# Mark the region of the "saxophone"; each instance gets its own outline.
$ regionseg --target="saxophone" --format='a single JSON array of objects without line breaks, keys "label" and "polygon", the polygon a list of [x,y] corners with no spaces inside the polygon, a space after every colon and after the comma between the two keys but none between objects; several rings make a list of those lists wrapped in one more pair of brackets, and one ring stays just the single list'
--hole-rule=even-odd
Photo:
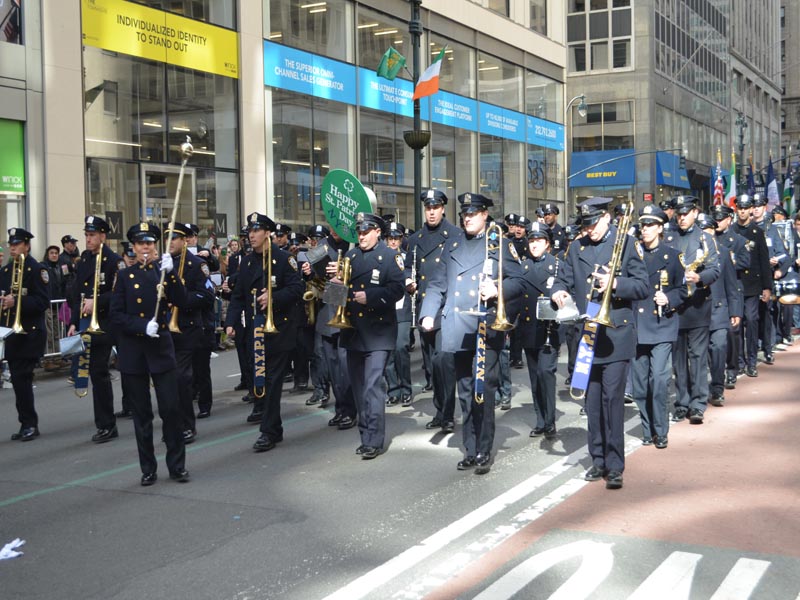
[{"label": "saxophone", "polygon": [[[684,257],[683,253],[680,254],[679,259],[686,271],[696,271],[700,266],[704,264],[709,252],[708,246],[705,235],[701,236],[702,252],[695,260],[688,264],[684,263]],[[693,295],[696,288],[695,284],[687,282],[688,297]]]}]

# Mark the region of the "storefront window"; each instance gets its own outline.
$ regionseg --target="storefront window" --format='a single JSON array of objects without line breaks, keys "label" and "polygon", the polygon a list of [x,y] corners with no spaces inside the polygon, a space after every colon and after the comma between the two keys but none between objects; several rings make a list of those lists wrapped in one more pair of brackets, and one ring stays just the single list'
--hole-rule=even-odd
[{"label": "storefront window", "polygon": [[521,111],[522,90],[522,79],[520,67],[493,56],[483,53],[478,53],[478,99],[482,101],[487,102],[513,110]]},{"label": "storefront window", "polygon": [[[87,214],[108,216],[109,212],[119,226],[117,231],[112,231],[110,238],[118,242],[112,242],[112,248],[116,251],[121,251],[118,241],[123,241],[128,228],[141,219],[141,193],[140,166],[136,163],[111,160],[87,158],[86,174]],[[118,216],[116,221],[113,216]]]},{"label": "storefront window", "polygon": [[526,114],[561,123],[563,119],[563,111],[562,84],[532,71],[525,71],[525,92]]},{"label": "storefront window", "polygon": [[479,173],[480,181],[480,188],[479,192],[491,198],[494,202],[494,207],[490,210],[493,215],[503,215],[510,211],[520,211],[522,194],[520,187],[520,167],[523,163],[522,156],[522,150],[523,144],[490,135],[480,135],[480,169]]},{"label": "storefront window", "polygon": [[[381,13],[364,8],[359,5],[357,20],[357,64],[367,69],[375,70],[380,62],[383,55],[390,46],[406,57],[410,68],[412,51],[407,22],[395,20]],[[398,77],[410,79],[409,74],[401,70]]]},{"label": "storefront window", "polygon": [[526,175],[527,203],[525,210],[527,215],[533,215],[536,209],[543,203],[557,201],[561,206],[561,212],[563,213],[563,171],[561,153],[554,150],[548,149],[530,144],[527,148]]},{"label": "storefront window", "polygon": [[430,146],[431,163],[430,172],[431,186],[444,192],[452,202],[448,206],[456,207],[454,201],[459,193],[466,191],[472,180],[472,154],[471,147],[474,134],[465,130],[437,124],[433,124]]},{"label": "storefront window", "polygon": [[0,42],[5,42],[17,44],[22,44],[22,31],[21,22],[22,0],[6,0],[0,3]]},{"label": "storefront window", "polygon": [[266,4],[264,11],[265,19],[269,17],[269,22],[265,23],[264,30],[269,33],[266,37],[271,41],[340,60],[347,60],[347,50],[348,30],[346,16],[346,0],[328,0],[324,2],[315,2],[311,0],[264,0]]},{"label": "storefront window", "polygon": [[134,2],[194,19],[232,29],[236,29],[236,0],[132,0]]},{"label": "storefront window", "polygon": [[474,51],[466,46],[435,34],[431,32],[429,48],[430,54],[429,62],[438,55],[442,47],[446,45],[444,62],[441,69],[439,83],[440,89],[471,98],[475,98],[474,55]]},{"label": "storefront window", "polygon": [[413,150],[406,145],[403,138],[403,131],[413,129],[413,120],[399,116],[365,109],[360,109],[360,121],[359,176],[362,182],[373,187],[381,184],[405,186],[413,186]]}]

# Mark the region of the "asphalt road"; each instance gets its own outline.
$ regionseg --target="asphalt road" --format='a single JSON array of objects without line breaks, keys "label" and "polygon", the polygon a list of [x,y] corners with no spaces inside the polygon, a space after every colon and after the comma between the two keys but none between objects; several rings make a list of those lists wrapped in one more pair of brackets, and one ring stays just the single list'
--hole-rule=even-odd
[{"label": "asphalt road", "polygon": [[[632,597],[646,581],[665,598],[709,598],[729,573],[740,594],[713,597],[799,598],[798,542],[759,547],[694,535],[704,530],[703,515],[715,508],[698,494],[664,500],[665,479],[653,480],[650,464],[658,457],[662,470],[677,473],[691,467],[718,481],[706,465],[686,463],[674,449],[711,440],[725,457],[719,424],[712,419],[700,428],[677,425],[665,452],[639,447],[637,413],[627,408],[630,456],[624,489],[615,493],[585,482],[585,422],[561,385],[557,440],[528,437],[534,419],[526,370],[513,370],[513,409],[497,413],[496,461],[489,475],[479,476],[454,468],[461,457],[459,427],[453,436],[423,429],[433,412],[430,394],[418,394],[412,408],[387,408],[387,452],[373,461],[363,461],[353,453],[359,442],[357,430],[339,431],[325,426],[333,410],[304,406],[308,394],[283,396],[284,440],[275,450],[257,455],[250,449],[259,432],[244,421],[250,409],[231,388],[238,380],[235,354],[227,351],[212,361],[215,401],[211,419],[198,421],[199,437],[187,450],[188,485],[168,481],[162,455],[158,484],[142,489],[131,420],[119,421],[120,438],[104,445],[94,445],[91,400],[76,398],[65,382],[66,373],[41,375],[35,385],[42,437],[28,443],[7,441],[17,426],[11,389],[0,390],[0,423],[5,423],[0,444],[0,546],[18,537],[25,540],[24,556],[0,562],[0,598],[142,598],[243,599],[380,598]],[[797,505],[797,469],[786,468],[772,484],[784,492],[760,499],[759,508],[768,503],[781,531],[800,539]],[[745,382],[739,387],[775,384],[775,393],[792,394],[783,377],[794,378],[800,366],[800,348],[777,355],[782,378],[763,366],[761,379]],[[600,506],[613,524],[612,508],[633,507],[621,528],[602,528],[586,519]],[[739,572],[752,575],[761,569],[763,575],[745,596]],[[717,502],[733,503],[724,488],[729,476],[720,476]],[[747,437],[753,453],[765,451],[762,437]],[[673,537],[652,535],[648,524],[676,532]],[[735,396],[729,394],[729,413],[736,422]],[[690,514],[694,529],[676,526]],[[421,381],[418,351],[412,366]],[[119,406],[119,381],[114,382]]]}]

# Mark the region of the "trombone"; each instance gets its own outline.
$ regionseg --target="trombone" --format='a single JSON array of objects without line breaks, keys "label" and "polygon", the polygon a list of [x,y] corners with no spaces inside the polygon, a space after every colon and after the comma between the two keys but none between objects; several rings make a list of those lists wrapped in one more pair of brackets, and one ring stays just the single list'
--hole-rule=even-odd
[{"label": "trombone", "polygon": [[[10,293],[15,297],[15,316],[13,324],[11,326],[12,333],[19,334],[28,334],[23,328],[21,322],[22,283],[24,272],[24,266],[26,255],[23,253],[15,257],[13,267],[11,289]],[[11,313],[9,309],[6,315],[6,325],[10,317]]]},{"label": "trombone", "polygon": [[266,275],[267,302],[266,313],[258,310],[257,290],[253,290],[253,314],[254,364],[253,393],[258,398],[264,398],[266,391],[265,364],[265,334],[274,334],[279,333],[274,323],[272,305],[272,243],[268,236],[263,243],[267,246],[262,249],[262,276]]},{"label": "trombone", "polygon": [[623,254],[633,212],[633,203],[627,203],[624,213],[617,226],[618,227],[613,247],[611,260],[608,267],[609,277],[607,285],[604,291],[600,307],[597,314],[588,320],[594,323],[608,327],[614,328],[615,326],[611,318],[611,308],[610,306],[613,293],[613,284],[621,265]]},{"label": "trombone", "polygon": [[[485,257],[483,270],[479,281],[491,280],[493,271],[490,257],[490,253],[497,252],[498,271],[497,284],[497,307],[495,321],[489,328],[496,331],[507,331],[514,328],[514,324],[508,320],[505,305],[503,290],[503,244],[504,238],[502,230],[496,222],[492,222],[487,227],[485,233]],[[487,309],[483,301],[479,299],[479,306],[477,310],[471,309],[462,312],[484,318],[487,314]],[[477,295],[480,299],[480,284]]]},{"label": "trombone", "polygon": [[93,300],[92,313],[89,325],[86,329],[86,333],[95,334],[100,334],[104,333],[100,328],[98,318],[98,300],[102,258],[104,244],[101,244],[99,251],[95,256],[96,261],[93,288]]},{"label": "trombone", "polygon": [[[173,307],[171,317],[168,325],[168,329],[171,333],[182,334],[178,324],[179,308],[177,305]],[[181,256],[178,271],[178,277],[183,283],[183,275],[185,267],[185,264],[187,249],[185,242],[181,251]]]}]

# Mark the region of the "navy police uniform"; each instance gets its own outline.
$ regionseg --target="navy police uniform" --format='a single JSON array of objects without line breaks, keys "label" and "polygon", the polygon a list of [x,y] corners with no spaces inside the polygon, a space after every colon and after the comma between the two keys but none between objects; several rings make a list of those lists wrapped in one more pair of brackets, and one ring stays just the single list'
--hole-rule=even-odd
[{"label": "navy police uniform", "polygon": [[[143,485],[151,485],[156,479],[157,464],[153,443],[153,415],[149,390],[151,378],[155,391],[159,414],[163,423],[163,438],[167,446],[166,461],[171,478],[181,481],[188,481],[188,473],[185,469],[185,447],[181,432],[181,418],[174,346],[168,330],[168,302],[177,304],[185,302],[185,289],[173,268],[164,278],[166,300],[160,301],[158,315],[155,311],[161,267],[160,261],[150,261],[145,264],[138,263],[119,271],[110,303],[110,319],[116,335],[118,354],[118,368],[122,376],[123,393],[130,399],[133,407],[133,417]],[[136,246],[136,242],[157,242],[160,237],[159,227],[148,223],[140,223],[128,229],[127,238]],[[148,328],[153,326],[157,330],[148,335]]]},{"label": "navy police uniform", "polygon": [[[404,265],[402,256],[379,239],[370,249],[352,248],[346,255],[350,262],[351,271],[346,312],[352,326],[343,330],[341,336],[341,346],[347,350],[347,364],[358,415],[358,424],[361,437],[360,455],[365,459],[373,458],[383,450],[385,438],[385,391],[383,387],[383,376],[390,353],[395,349],[397,337],[396,303],[404,296]],[[379,216],[368,213],[358,213],[357,228],[359,232],[382,228],[386,225]],[[354,295],[359,292],[366,292],[366,304],[355,302]]]},{"label": "navy police uniform", "polygon": [[8,232],[10,246],[25,244],[28,250],[21,250],[26,254],[22,268],[22,278],[19,288],[12,289],[12,281],[15,261],[13,259],[0,269],[0,288],[6,296],[14,296],[14,305],[1,311],[0,326],[11,328],[16,321],[17,302],[21,302],[20,309],[20,323],[25,334],[12,333],[5,338],[5,356],[9,366],[11,381],[14,391],[20,427],[19,431],[12,435],[12,440],[30,441],[39,435],[37,414],[34,405],[33,382],[33,372],[39,360],[44,354],[47,337],[45,322],[45,313],[49,307],[50,299],[48,291],[49,275],[46,267],[30,256],[29,247],[33,234],[21,228],[10,228]]},{"label": "navy police uniform", "polygon": [[[387,405],[394,405],[401,402],[404,407],[410,405],[412,401],[411,364],[410,357],[410,333],[412,317],[411,295],[405,290],[403,296],[396,304],[397,327],[397,336],[394,350],[390,353],[385,374],[388,394]],[[403,225],[391,221],[387,225],[386,238],[404,239],[405,229]],[[400,250],[404,265],[408,259],[407,252]]]}]

